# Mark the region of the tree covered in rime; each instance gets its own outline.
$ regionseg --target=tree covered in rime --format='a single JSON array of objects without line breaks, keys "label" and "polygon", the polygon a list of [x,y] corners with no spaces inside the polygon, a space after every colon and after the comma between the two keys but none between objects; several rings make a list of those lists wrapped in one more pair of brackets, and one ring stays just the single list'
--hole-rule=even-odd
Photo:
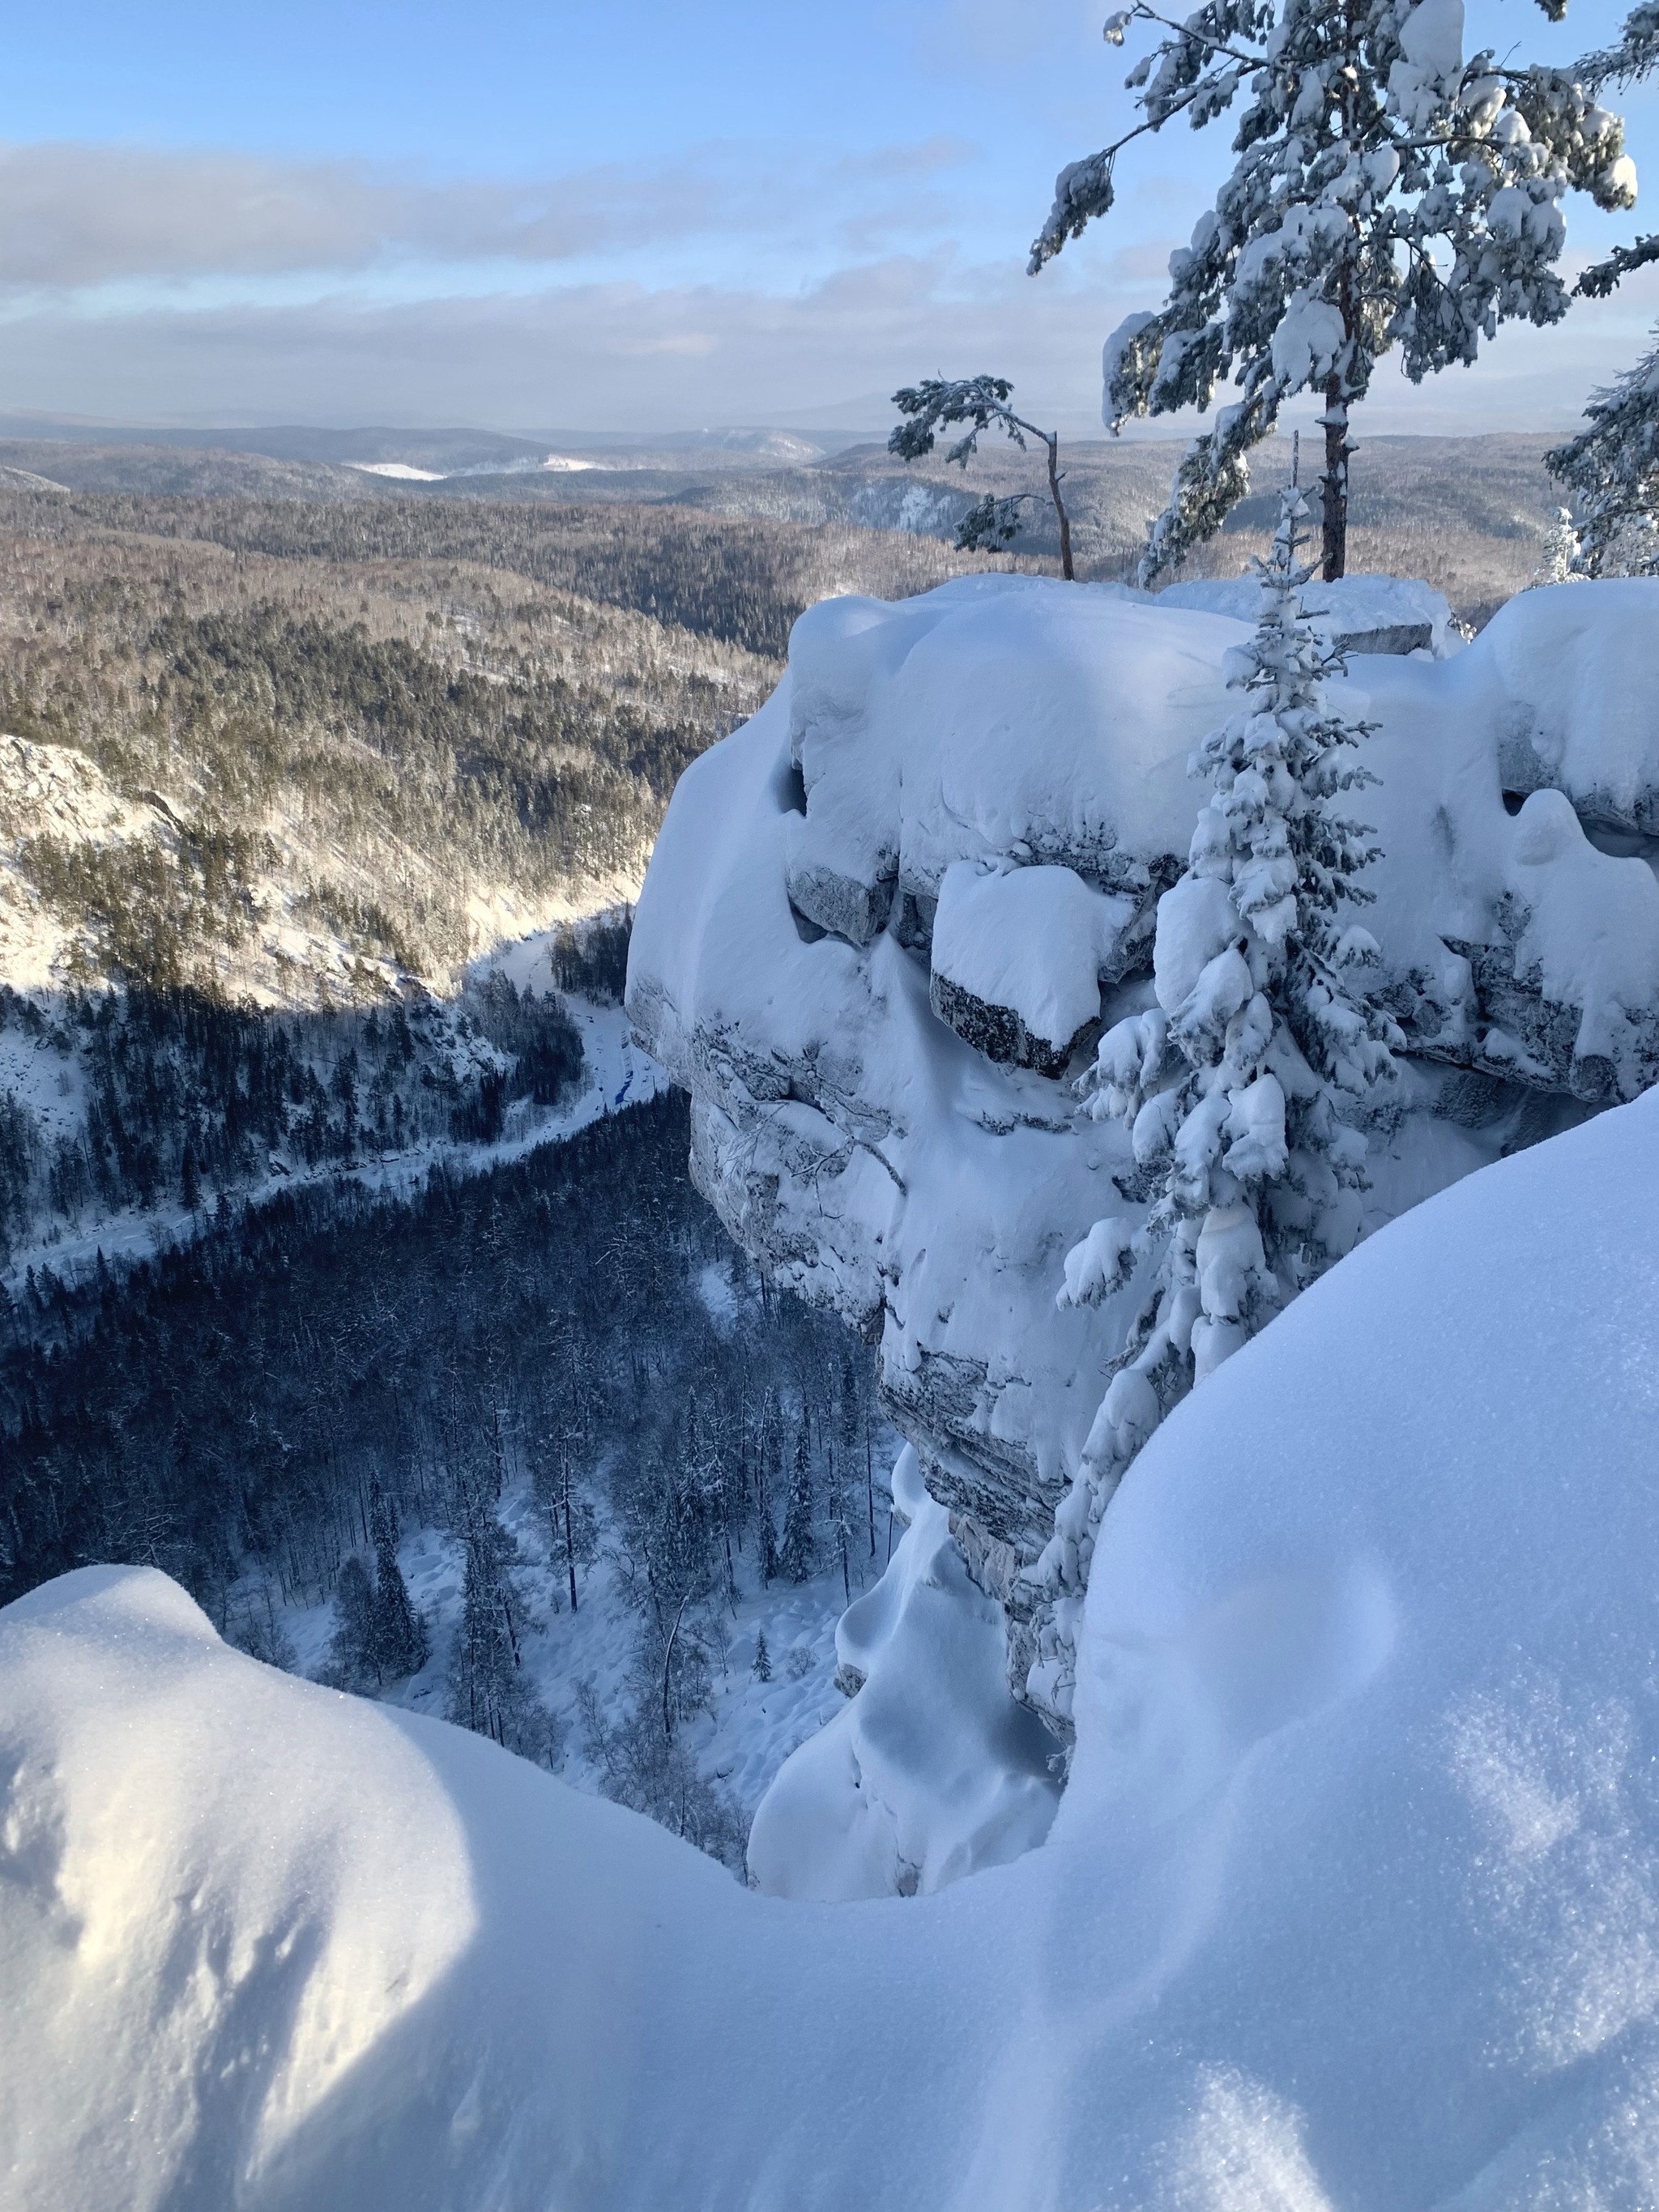
[{"label": "tree covered in rime", "polygon": [[[1650,77],[1659,69],[1659,7],[1651,0],[1644,0],[1628,15],[1620,37],[1611,47],[1584,54],[1575,66],[1574,75],[1587,88],[1598,94],[1611,85],[1626,87]],[[1580,295],[1595,298],[1607,297],[1626,276],[1659,258],[1659,234],[1638,237],[1631,245],[1617,245],[1608,256],[1583,270],[1573,289]]]},{"label": "tree covered in rime", "polygon": [[[1247,453],[1273,430],[1285,400],[1310,390],[1323,399],[1322,570],[1328,581],[1345,573],[1350,409],[1368,393],[1377,360],[1395,346],[1413,381],[1455,363],[1470,364],[1505,320],[1550,325],[1565,315],[1571,296],[1556,268],[1565,237],[1560,203],[1571,187],[1612,210],[1634,204],[1635,168],[1624,152],[1623,125],[1571,71],[1462,54],[1462,0],[1209,0],[1179,24],[1141,0],[1107,21],[1107,40],[1120,46],[1131,26],[1151,25],[1162,35],[1130,74],[1143,118],[1112,144],[1060,173],[1053,209],[1031,251],[1034,274],[1114,203],[1115,160],[1128,143],[1182,117],[1196,129],[1237,108],[1236,166],[1185,246],[1173,254],[1165,306],[1125,320],[1104,349],[1105,414],[1115,431],[1128,418],[1209,405],[1227,377],[1242,390],[1184,456],[1140,565],[1143,584],[1214,532],[1249,486]],[[1542,0],[1553,19],[1565,0]]]},{"label": "tree covered in rime", "polygon": [[415,1608],[397,1554],[398,1524],[395,1509],[383,1493],[376,1492],[371,1514],[376,1562],[374,1619],[376,1667],[386,1677],[395,1680],[417,1672],[428,1656],[428,1641],[425,1626]]},{"label": "tree covered in rime", "polygon": [[343,1686],[361,1689],[408,1677],[424,1665],[429,1650],[426,1629],[414,1607],[397,1557],[397,1520],[390,1502],[376,1492],[370,1515],[377,1571],[372,1581],[362,1559],[351,1554],[343,1563],[335,1586],[336,1630],[331,1644],[328,1678]]},{"label": "tree covered in rime", "polygon": [[[888,450],[908,462],[933,453],[939,428],[969,425],[945,454],[945,460],[965,469],[981,434],[994,424],[1024,451],[1027,435],[1036,438],[1046,449],[1048,493],[1057,515],[1062,574],[1070,581],[1074,575],[1069,520],[1060,489],[1057,433],[1043,431],[1015,412],[1010,404],[1013,386],[1006,379],[982,375],[960,380],[927,380],[916,387],[905,387],[893,395],[893,403],[906,419],[889,435]],[[957,544],[963,550],[1010,544],[1018,532],[1021,504],[1036,495],[1023,492],[1002,498],[988,493],[971,507],[958,526]]]},{"label": "tree covered in rime", "polygon": [[1583,410],[1589,427],[1571,441],[1546,454],[1547,468],[1572,495],[1571,574],[1589,577],[1659,574],[1659,329],[1653,343],[1640,361],[1623,374],[1611,389],[1597,392]]},{"label": "tree covered in rime", "polygon": [[455,1723],[490,1737],[504,1747],[552,1765],[557,1745],[553,1719],[535,1697],[523,1670],[522,1603],[509,1572],[517,1561],[516,1546],[491,1511],[472,1501],[462,1534],[465,1556],[462,1617],[452,1647],[447,1717]]},{"label": "tree covered in rime", "polygon": [[1583,580],[1578,566],[1581,550],[1579,537],[1570,509],[1561,507],[1544,534],[1539,563],[1529,580],[1528,588],[1541,585],[1553,585]]},{"label": "tree covered in rime", "polygon": [[334,1595],[336,1627],[331,1645],[331,1671],[343,1682],[358,1680],[380,1680],[380,1671],[375,1662],[375,1632],[374,1592],[368,1573],[361,1559],[353,1554],[343,1560],[337,1580]]},{"label": "tree covered in rime", "polygon": [[1384,1112],[1401,1033],[1365,987],[1380,958],[1376,940],[1346,915],[1372,897],[1356,878],[1378,853],[1343,805],[1347,794],[1375,780],[1355,757],[1367,726],[1347,722],[1328,702],[1323,678],[1342,666],[1302,614],[1305,503],[1294,490],[1283,496],[1254,638],[1229,655],[1228,684],[1243,695],[1237,710],[1194,754],[1190,767],[1212,787],[1194,829],[1186,873],[1159,902],[1154,960],[1158,1006],[1109,1030],[1082,1086],[1093,1115],[1125,1120],[1150,1208],[1143,1223],[1103,1218],[1066,1257],[1060,1305],[1098,1304],[1147,1265],[1150,1285],[1035,1577],[1053,1607],[1029,1680],[1034,1697],[1062,1717],[1069,1715],[1073,1625],[1101,1511],[1125,1468],[1166,1412],[1357,1239],[1368,1122]]},{"label": "tree covered in rime", "polygon": [[778,1572],[787,1580],[798,1583],[809,1580],[816,1570],[817,1548],[815,1530],[815,1508],[808,1428],[803,1419],[798,1435],[786,1501],[783,1534],[778,1558]]}]

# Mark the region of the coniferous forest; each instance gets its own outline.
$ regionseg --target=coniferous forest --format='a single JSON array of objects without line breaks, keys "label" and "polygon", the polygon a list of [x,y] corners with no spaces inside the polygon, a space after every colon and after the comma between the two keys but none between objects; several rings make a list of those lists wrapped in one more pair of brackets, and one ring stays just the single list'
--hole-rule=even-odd
[{"label": "coniferous forest", "polygon": [[[884,1434],[867,1351],[752,1274],[687,1180],[684,1109],[663,1098],[618,1112],[584,1054],[595,1018],[617,1049],[629,897],[678,775],[770,690],[794,614],[828,587],[910,590],[976,564],[932,540],[733,520],[678,507],[541,508],[483,501],[272,501],[0,493],[0,1589],[1,1602],[80,1563],[132,1560],[176,1576],[227,1636],[263,1657],[368,1695],[406,1696],[647,1811],[739,1865],[744,1819],[684,1746],[767,1592],[820,1591],[791,1630],[768,1613],[784,1705],[834,1673],[827,1626],[886,1543]],[[544,1632],[580,1607],[590,1577],[605,1632],[556,1652]],[[529,981],[493,957],[528,937],[538,949]],[[592,1643],[598,1672],[548,1699]]]},{"label": "coniferous forest", "polygon": [[[154,1564],[185,1583],[228,1638],[275,1663],[295,1663],[280,1628],[283,1609],[334,1601],[333,1679],[373,1695],[420,1665],[428,1627],[411,1614],[395,1563],[399,1534],[416,1527],[443,1530],[465,1553],[465,1603],[450,1668],[450,1715],[534,1757],[556,1754],[547,1720],[522,1682],[517,1645],[534,1605],[577,1604],[597,1551],[607,1547],[634,1612],[646,1711],[592,1711],[589,1729],[609,1786],[732,1858],[740,1854],[741,1825],[676,1754],[678,1725],[704,1701],[719,1619],[738,1593],[830,1571],[855,1591],[887,1527],[870,1355],[835,1321],[762,1289],[689,1182],[684,1101],[670,1094],[479,1176],[434,1170],[412,1202],[324,1184],[252,1207],[228,1202],[198,1237],[153,1261],[117,1272],[100,1261],[79,1285],[33,1269],[9,1305],[0,1366],[0,1603],[73,1566],[99,1560]],[[541,1524],[539,1574],[529,1577],[496,1511],[507,1492],[528,1491]],[[706,1295],[713,1268],[729,1311]]]}]

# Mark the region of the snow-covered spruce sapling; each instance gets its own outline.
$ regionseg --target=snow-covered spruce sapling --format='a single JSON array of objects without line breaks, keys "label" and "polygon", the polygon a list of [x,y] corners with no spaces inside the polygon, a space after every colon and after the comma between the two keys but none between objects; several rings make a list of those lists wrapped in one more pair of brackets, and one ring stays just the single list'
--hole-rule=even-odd
[{"label": "snow-covered spruce sapling", "polygon": [[1596,392],[1583,410],[1589,427],[1574,440],[1546,453],[1546,467],[1574,495],[1569,574],[1589,577],[1659,574],[1659,328],[1642,359],[1621,376],[1612,388]]},{"label": "snow-covered spruce sapling", "polygon": [[1152,1199],[1146,1220],[1103,1219],[1066,1257],[1060,1306],[1099,1303],[1148,1267],[1148,1291],[1085,1443],[1080,1471],[1056,1516],[1054,1535],[1030,1573],[1046,1611],[1027,1685],[1034,1703],[1068,1720],[1075,1626],[1100,1516],[1123,1470],[1167,1411],[1357,1239],[1366,1143],[1363,1125],[1386,1115],[1401,1033],[1365,986],[1381,956],[1374,939],[1344,914],[1372,896],[1355,878],[1378,854],[1342,806],[1346,794],[1376,780],[1356,757],[1368,726],[1346,721],[1328,700],[1323,678],[1343,665],[1303,615],[1306,503],[1295,490],[1283,495],[1254,637],[1228,655],[1228,684],[1243,695],[1238,709],[1195,750],[1189,765],[1212,787],[1194,830],[1187,872],[1159,902],[1153,958],[1158,1006],[1109,1030],[1081,1085],[1091,1115],[1128,1121],[1136,1166]]},{"label": "snow-covered spruce sapling", "polygon": [[[1243,392],[1187,450],[1140,566],[1144,584],[1215,532],[1249,487],[1247,453],[1273,430],[1284,401],[1306,389],[1323,403],[1322,574],[1330,581],[1345,573],[1351,407],[1367,394],[1377,359],[1395,345],[1413,382],[1453,363],[1470,364],[1502,321],[1557,322],[1571,297],[1556,269],[1565,236],[1560,202],[1570,187],[1610,210],[1634,205],[1635,168],[1625,154],[1623,125],[1570,70],[1499,63],[1490,51],[1463,60],[1462,0],[1210,0],[1181,22],[1139,0],[1105,24],[1110,44],[1143,23],[1163,33],[1131,73],[1143,119],[1102,151],[1061,171],[1051,212],[1030,252],[1034,274],[1114,204],[1115,161],[1128,143],[1181,117],[1200,128],[1242,101],[1233,170],[1185,247],[1173,254],[1165,306],[1125,320],[1104,349],[1105,416],[1115,432],[1127,418],[1208,406],[1228,374]],[[1565,0],[1543,0],[1547,15],[1559,17]]]},{"label": "snow-covered spruce sapling", "polygon": [[[1011,408],[1012,384],[1004,379],[983,375],[961,380],[930,380],[894,393],[893,403],[906,418],[889,436],[889,451],[909,462],[933,452],[938,429],[971,425],[944,457],[964,469],[982,432],[997,425],[1024,451],[1028,434],[1038,440],[1046,450],[1048,492],[1057,516],[1062,574],[1068,581],[1074,579],[1069,520],[1060,489],[1057,433],[1044,432]],[[1002,498],[988,493],[971,507],[958,526],[957,544],[962,550],[1010,544],[1018,533],[1021,503],[1037,495],[1025,491]]]},{"label": "snow-covered spruce sapling", "polygon": [[1544,536],[1539,563],[1529,580],[1528,588],[1583,580],[1581,539],[1570,509],[1561,507]]}]

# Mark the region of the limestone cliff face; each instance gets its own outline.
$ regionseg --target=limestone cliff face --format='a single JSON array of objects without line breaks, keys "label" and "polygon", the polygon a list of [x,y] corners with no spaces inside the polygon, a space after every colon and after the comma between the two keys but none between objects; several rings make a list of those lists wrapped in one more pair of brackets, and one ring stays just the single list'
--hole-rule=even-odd
[{"label": "limestone cliff face", "polygon": [[[787,678],[767,708],[687,771],[659,837],[635,921],[627,1005],[643,1042],[693,1097],[693,1175],[737,1238],[781,1283],[835,1309],[880,1348],[882,1391],[981,1586],[1018,1607],[1016,1572],[1042,1547],[1139,1296],[1132,1285],[1096,1310],[1055,1310],[1063,1255],[1103,1213],[1132,1212],[1140,1192],[1123,1129],[1083,1116],[1070,1088],[1103,1023],[1149,1001],[1156,902],[1182,868],[1201,793],[1187,775],[1192,748],[1231,710],[1224,656],[1247,633],[1236,616],[1106,587],[981,576],[908,602],[828,601],[796,625]],[[1382,945],[1390,1000],[1414,1046],[1398,1125],[1373,1134],[1369,1217],[1373,1225],[1486,1161],[1644,1087],[1659,1070],[1659,890],[1644,843],[1659,806],[1659,585],[1630,582],[1526,593],[1461,653],[1355,657],[1343,704],[1374,724],[1364,809],[1382,846],[1366,924]],[[1365,579],[1350,627],[1370,642],[1439,639],[1421,586],[1407,586],[1395,624],[1388,588]]]}]

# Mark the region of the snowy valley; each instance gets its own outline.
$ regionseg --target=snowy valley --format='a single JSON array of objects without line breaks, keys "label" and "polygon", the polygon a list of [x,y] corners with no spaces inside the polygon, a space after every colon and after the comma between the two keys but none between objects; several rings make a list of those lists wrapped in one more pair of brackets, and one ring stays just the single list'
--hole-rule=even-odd
[{"label": "snowy valley", "polygon": [[[407,960],[270,1004],[120,966],[115,909],[93,898],[3,1004],[6,1504],[0,1542],[0,1967],[29,2001],[0,2018],[0,2110],[19,2206],[46,2207],[72,2170],[96,2200],[138,2205],[1217,2207],[1640,2205],[1659,2179],[1650,2138],[1659,1849],[1647,1450],[1659,999],[1658,583],[1614,580],[1524,592],[1468,639],[1437,590],[1383,576],[1284,588],[1278,632],[1253,580],[1193,579],[1160,593],[984,568],[904,599],[843,593],[800,612],[769,696],[680,767],[627,932],[601,872],[556,892],[591,918],[460,947],[445,977]],[[1353,1074],[1340,1131],[1312,1029],[1285,1030],[1279,864],[1292,848],[1363,890],[1311,971]],[[1158,1242],[1177,1173],[1190,1182],[1186,1279]],[[16,835],[23,902],[47,909],[28,833]]]},{"label": "snowy valley", "polygon": [[[911,7],[611,12],[506,1],[388,39],[382,9],[183,11],[32,11],[9,42],[0,206],[0,2212],[1656,2212],[1659,2124],[1659,327],[1636,347],[1659,245],[1633,218],[1655,147],[1659,1],[1547,0],[1510,21],[1455,0],[1194,0],[1194,10]],[[1012,179],[1062,163],[1015,221]]]}]

